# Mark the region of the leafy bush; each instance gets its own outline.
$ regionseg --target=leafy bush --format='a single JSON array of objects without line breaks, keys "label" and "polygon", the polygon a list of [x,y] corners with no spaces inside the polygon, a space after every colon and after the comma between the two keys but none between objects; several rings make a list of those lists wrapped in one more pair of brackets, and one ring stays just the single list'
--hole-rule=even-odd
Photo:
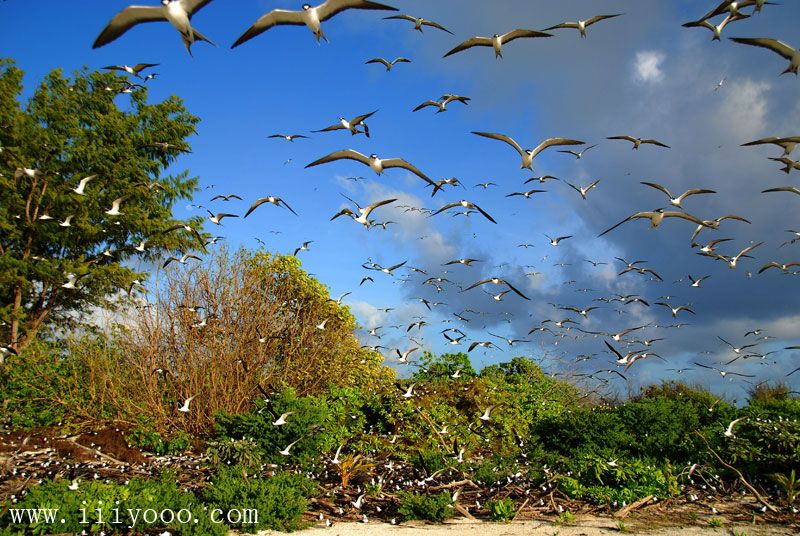
[{"label": "leafy bush", "polygon": [[254,441],[247,439],[236,440],[228,438],[229,439],[211,440],[206,443],[206,454],[210,462],[214,465],[240,466],[244,471],[256,469],[260,466],[262,457],[261,452],[257,445]]},{"label": "leafy bush", "polygon": [[606,504],[627,502],[629,503],[649,495],[663,498],[676,496],[679,491],[677,480],[669,463],[658,466],[637,458],[622,460],[610,460],[587,454],[582,454],[569,464],[570,476],[560,477],[559,484],[562,490],[571,498],[584,499],[596,504]]},{"label": "leafy bush", "polygon": [[191,446],[191,438],[187,433],[180,431],[175,432],[173,436],[169,437],[165,437],[154,429],[151,423],[143,421],[145,420],[140,418],[140,422],[128,432],[127,438],[131,445],[147,452],[151,452],[160,455],[178,455],[186,451]]},{"label": "leafy bush", "polygon": [[212,481],[212,485],[204,490],[203,497],[208,506],[218,508],[225,513],[233,506],[237,509],[253,509],[258,511],[257,523],[234,526],[240,530],[251,532],[268,529],[290,532],[306,527],[301,518],[308,505],[308,498],[314,495],[317,489],[317,484],[309,479],[298,475],[287,473],[279,473],[274,476],[263,479],[253,477],[243,478],[241,468],[235,467],[222,467]]},{"label": "leafy bush", "polygon": [[441,522],[453,516],[452,499],[449,493],[445,492],[433,495],[420,495],[408,492],[400,492],[398,495],[400,502],[398,510],[405,520],[426,520],[434,522]]},{"label": "leafy bush", "polygon": [[486,507],[488,508],[490,515],[490,519],[493,521],[507,522],[512,520],[515,515],[514,502],[508,498],[503,498],[501,499],[492,499],[486,502]]},{"label": "leafy bush", "polygon": [[[47,508],[59,509],[59,517],[63,516],[64,523],[58,523],[58,532],[83,533],[81,531],[115,533],[126,533],[133,521],[127,510],[132,509],[136,518],[136,531],[175,531],[187,536],[223,536],[227,531],[226,525],[213,523],[203,504],[192,494],[180,490],[174,482],[174,474],[164,473],[160,477],[149,479],[132,479],[128,485],[108,484],[96,481],[80,482],[77,490],[68,489],[69,482],[65,480],[52,480],[31,488],[23,500],[16,504],[16,508],[38,509]],[[6,512],[0,519],[0,534],[6,535],[19,534],[49,534],[53,532],[53,526],[42,521],[28,525],[12,524],[10,517]],[[183,521],[191,514],[190,523],[181,523],[176,519],[169,523],[164,523],[159,520],[152,524],[145,523],[145,511],[151,509],[158,513],[170,510]],[[99,515],[98,510],[102,511],[102,521]]]}]

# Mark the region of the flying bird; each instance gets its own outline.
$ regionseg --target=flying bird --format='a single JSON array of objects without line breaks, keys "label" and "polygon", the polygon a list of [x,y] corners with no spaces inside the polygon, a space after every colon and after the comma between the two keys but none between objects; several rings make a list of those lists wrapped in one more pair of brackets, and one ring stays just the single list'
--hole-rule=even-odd
[{"label": "flying bird", "polygon": [[713,33],[712,41],[721,41],[721,34],[725,27],[732,22],[750,17],[748,15],[730,13],[719,24],[715,25],[707,20],[703,19],[686,23],[681,26],[688,28],[695,27],[703,27],[708,29]]},{"label": "flying bird", "polygon": [[[366,114],[359,115],[348,121],[345,117],[339,117],[339,122],[320,130],[314,131],[312,132],[327,132],[339,130],[349,130],[353,136],[354,135],[364,133],[368,138],[370,137],[369,128],[365,122],[366,118],[367,119],[377,112],[377,110]],[[363,127],[364,130],[357,130],[359,125]]]},{"label": "flying bird", "polygon": [[456,202],[447,204],[435,212],[430,215],[434,216],[451,208],[457,207],[461,207],[467,209],[476,210],[487,219],[493,223],[498,223],[490,215],[477,205],[467,200],[463,200]]},{"label": "flying bird", "polygon": [[161,0],[161,6],[147,6],[131,5],[121,11],[113,17],[94,42],[92,49],[101,47],[115,40],[136,25],[140,23],[168,21],[180,32],[186,50],[191,57],[191,46],[196,40],[204,41],[216,46],[213,42],[191,26],[190,20],[194,14],[211,2],[211,0]]},{"label": "flying bird", "polygon": [[490,283],[496,285],[505,285],[512,291],[524,299],[531,300],[507,281],[503,279],[496,277],[491,277],[493,278],[484,279],[476,282],[461,291],[465,292],[472,289],[487,283]]},{"label": "flying bird", "polygon": [[265,203],[270,203],[276,206],[280,206],[282,205],[290,211],[297,216],[298,215],[282,198],[273,196],[267,196],[258,199],[253,203],[245,214],[244,218],[247,218],[254,210],[260,206]]},{"label": "flying bird", "polygon": [[84,178],[80,180],[78,186],[72,189],[73,192],[79,195],[85,195],[84,192],[87,183],[97,177],[97,175],[92,175]]},{"label": "flying bird", "polygon": [[352,149],[346,149],[344,150],[336,151],[305,166],[307,168],[339,160],[345,159],[354,160],[368,166],[378,175],[382,174],[385,169],[394,168],[402,168],[413,173],[431,185],[435,186],[435,183],[417,168],[405,160],[399,158],[381,159],[374,153],[368,157]]},{"label": "flying bird", "polygon": [[578,187],[568,182],[564,181],[565,183],[580,194],[583,200],[586,200],[588,192],[599,184],[600,179],[598,179],[586,186],[582,187]]},{"label": "flying bird", "polygon": [[280,138],[290,142],[292,142],[296,139],[308,139],[308,136],[297,134],[290,134],[288,135],[280,133],[277,133],[272,135],[268,136],[268,138]]},{"label": "flying bird", "polygon": [[793,73],[797,75],[800,68],[800,50],[793,47],[779,40],[768,38],[746,38],[732,37],[731,40],[737,43],[760,47],[768,49],[780,55],[790,61],[789,66],[780,74]]},{"label": "flying bird", "polygon": [[470,99],[469,97],[461,96],[460,95],[446,94],[441,97],[439,101],[427,100],[416,107],[411,111],[415,112],[429,106],[436,107],[437,109],[436,114],[441,113],[446,111],[446,107],[450,102],[457,101],[466,105]]},{"label": "flying bird", "polygon": [[800,188],[792,186],[782,186],[780,187],[776,187],[763,190],[762,189],[762,193],[777,192],[783,192],[783,191],[792,193],[800,195]]},{"label": "flying bird", "polygon": [[662,221],[666,218],[680,218],[688,220],[701,226],[712,227],[696,217],[684,212],[670,211],[666,211],[662,209],[654,211],[647,211],[635,213],[608,229],[599,234],[598,237],[602,236],[615,229],[626,222],[641,218],[650,219],[652,229],[658,228]]},{"label": "flying bird", "polygon": [[388,199],[375,202],[362,208],[356,201],[342,194],[342,195],[356,206],[359,213],[358,217],[350,208],[345,208],[334,215],[331,219],[331,221],[343,215],[349,216],[356,222],[364,226],[368,229],[373,225],[373,221],[369,219],[369,214],[377,208],[391,203],[398,200],[396,198]]},{"label": "flying bird", "polygon": [[346,10],[351,9],[397,11],[394,7],[366,0],[328,0],[314,7],[308,4],[304,4],[301,11],[295,11],[276,9],[262,16],[235,41],[231,48],[235,48],[247,41],[276,26],[283,25],[307,26],[313,33],[318,43],[322,39],[329,42],[321,27],[321,23]]},{"label": "flying bird", "polygon": [[403,14],[399,15],[384,17],[384,20],[402,20],[409,21],[414,23],[414,29],[422,33],[423,33],[422,26],[429,26],[446,32],[454,36],[454,34],[441,25],[436,22]]},{"label": "flying bird", "polygon": [[600,15],[592,17],[586,20],[580,20],[576,22],[565,22],[543,29],[546,31],[557,29],[578,29],[581,38],[586,38],[587,36],[586,28],[600,21],[620,16],[623,14],[614,14],[612,15]]},{"label": "flying bird", "polygon": [[669,146],[655,139],[649,138],[638,138],[628,135],[621,135],[608,137],[605,139],[614,140],[625,140],[629,141],[633,144],[632,149],[637,151],[641,144],[650,144],[665,148],[670,148]]},{"label": "flying bird", "polygon": [[683,200],[687,197],[693,195],[717,193],[714,190],[695,188],[687,190],[678,196],[674,196],[665,186],[655,183],[642,181],[641,184],[654,188],[662,192],[668,196],[671,205],[680,208]]},{"label": "flying bird", "polygon": [[103,69],[108,70],[118,70],[129,74],[141,79],[142,78],[139,73],[145,69],[158,66],[159,64],[140,63],[133,66],[123,65],[116,65],[103,67]]},{"label": "flying bird", "polygon": [[487,37],[475,36],[461,43],[444,55],[444,58],[476,46],[493,47],[496,59],[502,58],[502,49],[503,45],[519,38],[527,38],[552,37],[552,34],[538,31],[522,29],[516,29],[501,35],[496,34],[491,37]]},{"label": "flying bird", "polygon": [[522,158],[522,163],[521,168],[532,170],[533,159],[541,152],[549,147],[555,146],[572,145],[581,145],[586,143],[582,141],[564,138],[550,138],[546,139],[533,149],[524,149],[514,140],[510,137],[506,135],[495,133],[481,132],[473,131],[472,133],[476,135],[505,142],[511,146],[519,153]]},{"label": "flying bird", "polygon": [[784,150],[783,156],[787,157],[790,156],[800,142],[800,136],[792,136],[790,137],[769,137],[742,144],[742,146],[754,146],[768,144],[776,145]]},{"label": "flying bird", "polygon": [[183,404],[178,409],[179,412],[187,413],[190,411],[189,407],[192,400],[196,398],[197,394],[184,400]]},{"label": "flying bird", "polygon": [[393,66],[398,63],[411,63],[411,60],[403,57],[399,57],[391,61],[389,61],[383,58],[374,58],[369,60],[364,63],[367,64],[379,63],[385,66],[387,72],[392,70]]},{"label": "flying bird", "polygon": [[565,150],[559,150],[558,152],[572,155],[573,156],[577,159],[581,159],[582,158],[584,153],[590,149],[596,147],[596,145],[592,145],[582,149],[581,151]]}]

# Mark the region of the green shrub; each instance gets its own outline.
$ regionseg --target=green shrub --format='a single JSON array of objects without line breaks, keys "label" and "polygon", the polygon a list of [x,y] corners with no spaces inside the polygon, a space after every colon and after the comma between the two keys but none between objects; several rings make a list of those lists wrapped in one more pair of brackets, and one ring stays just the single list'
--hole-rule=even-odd
[{"label": "green shrub", "polygon": [[137,425],[128,432],[127,437],[128,442],[133,446],[145,451],[160,455],[169,455],[173,456],[178,455],[186,451],[191,446],[191,438],[186,432],[178,431],[171,437],[165,437],[154,429],[152,424],[141,419]]},{"label": "green shrub", "polygon": [[258,468],[261,464],[262,455],[258,446],[254,441],[247,439],[238,440],[232,439],[221,439],[219,440],[211,440],[206,443],[206,454],[211,464],[218,465],[238,466],[246,470],[252,470]]},{"label": "green shrub", "polygon": [[508,498],[503,498],[501,499],[492,499],[486,502],[486,506],[490,514],[491,521],[507,522],[512,520],[515,515],[515,510],[513,501]]},{"label": "green shrub", "polygon": [[238,467],[221,467],[210,486],[204,490],[203,497],[208,506],[223,510],[223,516],[230,508],[243,509],[253,509],[258,512],[257,523],[233,526],[248,533],[268,529],[289,532],[303,528],[307,525],[300,520],[308,505],[308,498],[314,495],[318,487],[316,483],[304,477],[288,473],[280,473],[268,478],[243,478],[242,469]]},{"label": "green shrub", "polygon": [[[164,473],[160,477],[149,479],[132,479],[128,485],[110,484],[94,481],[80,482],[77,490],[68,489],[69,482],[64,479],[49,481],[31,488],[28,494],[14,507],[31,509],[52,508],[59,510],[55,526],[41,522],[26,525],[12,524],[10,516],[7,512],[0,519],[0,534],[7,535],[26,534],[41,535],[55,532],[77,534],[83,532],[129,533],[129,527],[133,522],[132,516],[136,517],[135,529],[138,533],[171,530],[186,536],[223,536],[227,531],[226,525],[213,523],[203,504],[191,493],[182,491],[176,486],[173,473]],[[158,513],[171,509],[180,519],[189,520],[184,515],[191,515],[191,521],[184,524],[175,519],[170,523],[163,523],[159,520],[152,524],[145,523],[145,511],[150,509]],[[128,508],[135,513],[129,517]],[[65,523],[59,523],[62,517]]]},{"label": "green shrub", "polygon": [[591,455],[586,454],[576,457],[569,465],[571,476],[559,478],[559,486],[569,497],[576,499],[584,499],[596,504],[629,503],[649,495],[662,498],[676,496],[679,491],[677,479],[673,473],[671,465],[667,462],[660,466],[637,458],[615,461],[611,466],[608,459]]},{"label": "green shrub", "polygon": [[426,520],[434,522],[441,522],[453,516],[452,499],[449,493],[445,492],[434,495],[420,495],[408,492],[398,492],[400,503],[398,510],[405,520]]}]

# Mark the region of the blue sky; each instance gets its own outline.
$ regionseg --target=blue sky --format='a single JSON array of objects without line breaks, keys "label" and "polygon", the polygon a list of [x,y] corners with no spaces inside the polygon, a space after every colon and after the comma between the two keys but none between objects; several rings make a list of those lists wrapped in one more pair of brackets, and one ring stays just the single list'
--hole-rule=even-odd
[{"label": "blue sky", "polygon": [[[129,0],[71,2],[10,0],[0,4],[0,43],[25,72],[29,92],[50,69],[98,68],[112,64],[159,63],[159,78],[148,84],[151,102],[177,94],[201,120],[191,154],[181,157],[175,167],[200,177],[203,188],[194,201],[204,205],[217,193],[238,193],[246,201],[214,204],[213,208],[243,215],[252,200],[269,194],[283,197],[300,215],[267,205],[245,220],[224,220],[224,227],[205,226],[235,246],[257,247],[256,236],[284,254],[313,239],[310,251],[299,253],[305,268],[329,286],[334,296],[353,290],[345,301],[366,327],[406,324],[421,314],[433,325],[423,332],[425,349],[466,351],[466,346],[446,346],[439,330],[459,326],[471,340],[493,340],[486,332],[517,338],[542,321],[574,318],[585,331],[614,331],[644,323],[671,325],[670,313],[661,307],[617,306],[591,300],[616,293],[644,295],[651,304],[668,295],[672,305],[691,304],[698,315],[676,319],[692,324],[678,329],[650,327],[641,336],[666,339],[654,348],[668,363],[648,359],[630,369],[630,388],[675,375],[666,368],[694,367],[686,379],[710,385],[734,398],[750,386],[692,366],[693,361],[718,366],[732,357],[716,336],[743,345],[745,332],[759,327],[774,338],[756,348],[764,352],[800,342],[800,279],[773,269],[748,279],[765,261],[800,261],[800,243],[779,248],[800,225],[798,198],[790,194],[759,194],[766,187],[798,184],[798,171],[785,176],[767,157],[780,155],[779,148],[743,148],[739,145],[760,137],[796,135],[800,119],[799,80],[793,75],[779,76],[787,61],[770,51],[731,43],[726,36],[774,37],[799,46],[800,5],[789,1],[726,27],[722,42],[712,42],[709,30],[679,26],[713,8],[716,2],[601,1],[387,1],[405,13],[437,20],[456,36],[428,28],[421,35],[407,22],[381,20],[383,13],[348,11],[322,25],[331,43],[318,45],[307,27],[277,27],[231,51],[230,44],[261,15],[274,8],[299,9],[301,1],[215,0],[196,15],[192,24],[220,46],[196,43],[189,59],[175,30],[166,23],[141,25],[102,49],[90,49],[96,35]],[[751,240],[767,242],[735,271],[688,248],[691,223],[666,221],[656,232],[639,220],[598,239],[597,234],[634,212],[665,206],[665,196],[638,183],[652,180],[678,192],[690,187],[714,188],[716,195],[688,197],[685,210],[708,219],[731,213],[746,217],[754,223],[725,222],[719,231],[703,231],[701,238],[735,238],[722,253],[734,254]],[[495,338],[502,351],[477,349],[470,354],[478,365],[530,354],[552,371],[592,372],[613,366],[601,338],[556,330],[564,338],[543,334],[511,350]],[[344,218],[328,221],[345,203],[343,193],[363,203],[399,196],[399,203],[434,209],[463,197],[479,204],[497,219],[497,226],[475,215],[468,218],[443,214],[430,218],[388,207],[373,215],[400,222],[386,230],[366,230]],[[472,49],[442,60],[442,55],[465,38],[523,28],[540,29],[565,21],[615,12],[625,15],[591,26],[585,41],[573,30],[555,30],[552,38],[514,41],[504,47],[503,60],[495,60],[491,49]],[[394,278],[359,267],[369,258],[385,266],[404,261],[464,285],[495,274],[507,278],[532,298],[530,303],[509,293],[499,304],[479,289],[461,293],[452,285],[440,294],[400,269]],[[432,198],[421,180],[399,169],[379,177],[359,163],[341,161],[306,170],[304,165],[337,149],[405,158],[435,180],[456,176],[467,189],[448,189]],[[519,169],[519,156],[506,144],[472,135],[471,131],[502,132],[529,148],[553,135],[599,144],[578,161],[551,148],[535,158],[533,174]],[[800,364],[800,353],[784,351],[732,365],[730,370],[800,386],[800,374],[783,377]],[[375,110],[369,139],[342,132],[309,134],[338,120]],[[631,274],[616,276],[624,266],[613,258],[643,259],[665,279],[659,284]],[[601,179],[585,202],[563,182],[523,185],[525,178],[548,173],[580,186]],[[429,108],[412,114],[415,105],[447,93],[470,96],[469,106],[451,103],[442,115]],[[656,138],[673,147],[630,149],[630,143],[604,139],[621,133]],[[403,350],[414,345],[401,330],[384,329],[382,344]],[[411,58],[390,71],[363,62],[378,56]],[[604,306],[587,319],[550,306]],[[306,134],[313,138],[292,143],[265,137],[276,132]],[[442,267],[443,262],[464,256],[483,260],[472,267]],[[511,192],[540,187],[548,191],[528,199],[504,197]],[[686,284],[686,274],[712,276],[697,290]],[[453,318],[467,308],[479,311],[467,325]],[[430,313],[416,298],[447,302]],[[554,249],[545,235],[574,235]],[[597,353],[593,361],[576,363],[575,355]],[[499,186],[485,190],[472,187],[488,180]],[[176,216],[198,212],[182,205]],[[396,307],[388,316],[375,311],[381,307]],[[364,274],[376,281],[357,286]],[[585,259],[610,263],[594,268]]]}]

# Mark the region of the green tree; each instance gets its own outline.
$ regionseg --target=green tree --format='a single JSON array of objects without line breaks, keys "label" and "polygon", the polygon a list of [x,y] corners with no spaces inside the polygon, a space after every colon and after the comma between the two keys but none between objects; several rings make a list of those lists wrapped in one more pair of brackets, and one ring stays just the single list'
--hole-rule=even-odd
[{"label": "green tree", "polygon": [[[156,104],[148,104],[146,87],[124,94],[120,91],[129,84],[126,77],[110,73],[79,71],[70,80],[58,69],[48,75],[24,105],[22,101],[22,72],[10,59],[0,59],[0,341],[19,351],[28,346],[40,331],[54,327],[64,329],[79,323],[93,307],[113,308],[117,297],[137,279],[141,281],[148,274],[135,272],[129,261],[133,258],[152,260],[164,252],[203,247],[198,230],[203,218],[181,221],[173,219],[172,208],[176,201],[191,198],[198,181],[187,172],[171,175],[165,172],[181,153],[189,150],[186,138],[194,134],[199,119],[188,112],[176,96]],[[85,177],[91,176],[82,193],[74,191]],[[120,199],[119,214],[110,214],[114,200]]]}]

